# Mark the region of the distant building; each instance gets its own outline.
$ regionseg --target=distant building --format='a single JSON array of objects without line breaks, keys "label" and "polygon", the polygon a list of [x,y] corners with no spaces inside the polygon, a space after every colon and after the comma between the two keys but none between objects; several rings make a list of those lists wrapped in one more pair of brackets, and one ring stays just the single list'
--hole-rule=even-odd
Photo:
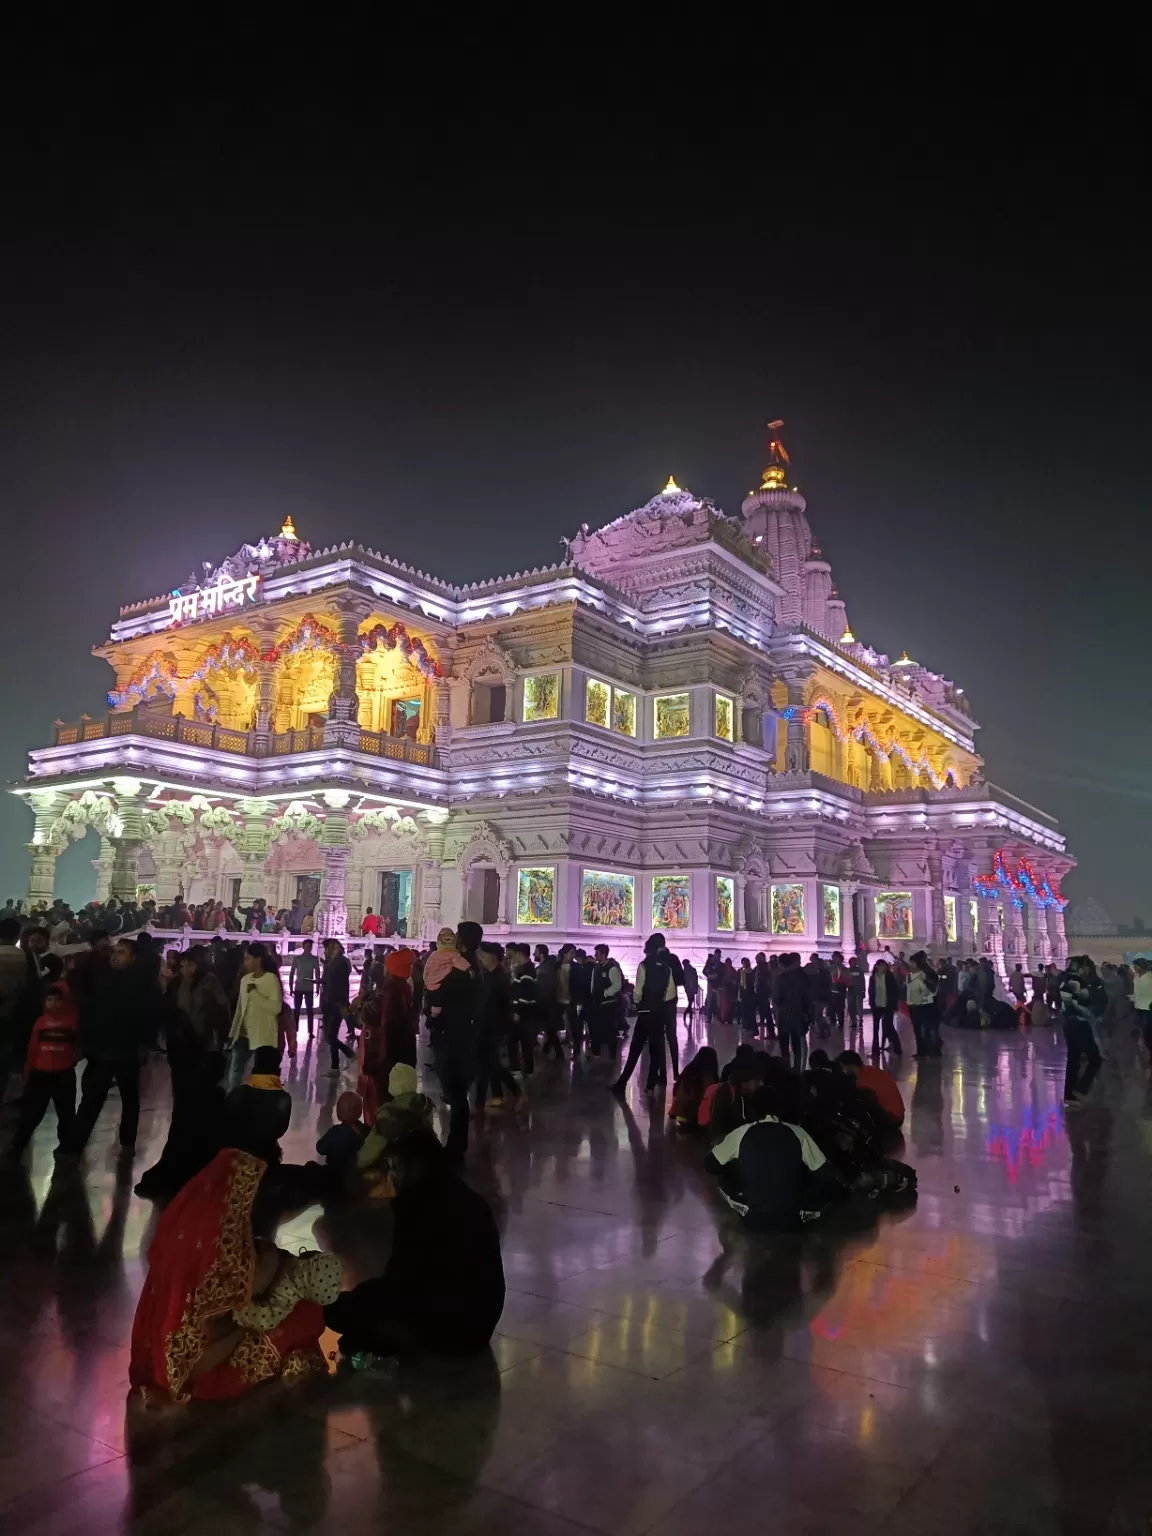
[{"label": "distant building", "polygon": [[69,838],[97,833],[97,894],[248,903],[314,909],[319,933],[356,932],[371,905],[390,934],[424,939],[467,916],[500,936],[591,944],[604,937],[630,962],[654,927],[686,954],[876,947],[991,954],[1000,966],[1065,957],[1063,877],[1073,864],[1054,819],[985,780],[964,691],[904,655],[894,661],[855,639],[774,423],[763,480],[734,516],[673,483],[626,516],[567,540],[563,564],[457,587],[359,545],[312,550],[289,524],[162,596],[124,608],[100,654],[116,673],[107,717],[57,725],[53,745],[31,751],[28,778],[13,788],[35,815],[29,900],[51,900],[56,857]]}]

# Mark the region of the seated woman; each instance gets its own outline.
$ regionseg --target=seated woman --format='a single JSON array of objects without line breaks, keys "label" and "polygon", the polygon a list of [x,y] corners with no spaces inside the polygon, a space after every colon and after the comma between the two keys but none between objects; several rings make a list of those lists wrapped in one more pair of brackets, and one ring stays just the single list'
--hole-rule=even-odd
[{"label": "seated woman", "polygon": [[393,1200],[393,1248],[383,1276],[364,1282],[325,1308],[325,1324],[341,1336],[341,1352],[345,1358],[375,1354],[392,1355],[418,1351],[461,1357],[486,1348],[504,1307],[505,1284],[497,1225],[486,1202],[455,1175],[442,1144],[430,1130],[420,1129],[388,1147],[374,1172],[376,1197]]},{"label": "seated woman", "polygon": [[268,1244],[257,1251],[252,1228],[252,1209],[267,1165],[249,1153],[227,1148],[187,1183],[161,1216],[148,1254],[149,1268],[133,1322],[129,1375],[131,1392],[147,1405],[237,1398],[259,1383],[275,1378],[289,1380],[326,1370],[318,1342],[324,1326],[322,1306],[314,1299],[297,1300],[272,1326],[244,1325],[235,1318],[274,1285],[288,1257]]},{"label": "seated woman", "polygon": [[700,1129],[699,1116],[702,1102],[707,1089],[719,1083],[719,1065],[716,1050],[708,1046],[701,1048],[684,1068],[676,1084],[668,1116],[680,1128],[686,1130]]}]

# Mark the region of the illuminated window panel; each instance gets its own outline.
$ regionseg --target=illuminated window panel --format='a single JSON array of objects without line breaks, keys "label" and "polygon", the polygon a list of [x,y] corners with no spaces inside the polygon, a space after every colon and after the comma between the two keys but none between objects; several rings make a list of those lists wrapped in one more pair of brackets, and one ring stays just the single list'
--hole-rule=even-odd
[{"label": "illuminated window panel", "polygon": [[688,737],[690,727],[690,707],[689,696],[687,692],[660,696],[654,698],[654,734],[657,739],[666,739]]},{"label": "illuminated window panel", "polygon": [[876,936],[881,939],[911,939],[913,935],[913,917],[912,896],[910,892],[889,892],[879,892],[875,897]]},{"label": "illuminated window panel", "polygon": [[588,678],[586,682],[585,713],[585,722],[607,729],[609,725],[611,706],[611,689],[609,685],[596,679]]},{"label": "illuminated window panel", "polygon": [[717,738],[729,742],[734,741],[734,702],[732,698],[718,693],[715,697],[715,711],[714,732]]},{"label": "illuminated window panel", "polygon": [[945,894],[944,899],[945,927],[946,939],[949,944],[954,944],[958,941],[957,902],[955,895]]},{"label": "illuminated window panel", "polygon": [[838,886],[822,885],[822,920],[824,937],[837,938],[841,937],[841,893]]},{"label": "illuminated window panel", "polygon": [[616,688],[613,695],[613,714],[612,719],[613,729],[618,733],[631,737],[636,737],[636,697],[634,693]]},{"label": "illuminated window panel", "polygon": [[560,691],[560,673],[535,674],[526,678],[524,684],[524,708],[523,717],[526,722],[557,719],[559,715]]},{"label": "illuminated window panel", "polygon": [[735,930],[735,883],[733,877],[717,877],[715,884],[715,929],[721,932],[730,932]]},{"label": "illuminated window panel", "polygon": [[771,930],[774,935],[799,935],[805,932],[804,887],[800,882],[770,886],[771,912]]},{"label": "illuminated window panel", "polygon": [[657,930],[676,931],[687,930],[690,925],[690,877],[686,875],[660,875],[653,878],[652,895],[652,927]]},{"label": "illuminated window panel", "polygon": [[523,868],[518,870],[517,898],[517,921],[519,925],[553,924],[555,920],[554,913],[555,889],[555,866]]},{"label": "illuminated window panel", "polygon": [[586,926],[630,928],[634,926],[634,899],[635,877],[630,874],[585,870],[582,877],[581,922]]}]

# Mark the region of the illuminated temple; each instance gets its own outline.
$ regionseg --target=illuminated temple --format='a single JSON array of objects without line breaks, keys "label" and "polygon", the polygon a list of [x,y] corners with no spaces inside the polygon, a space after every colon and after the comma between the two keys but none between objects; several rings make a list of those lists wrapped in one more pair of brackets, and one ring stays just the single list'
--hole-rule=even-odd
[{"label": "illuminated temple", "polygon": [[635,961],[646,933],[663,927],[684,954],[890,946],[993,955],[999,966],[1064,958],[1062,877],[1072,864],[1054,820],[986,780],[964,691],[904,656],[894,661],[856,640],[775,434],[761,485],[732,516],[673,482],[626,516],[568,539],[562,565],[457,587],[358,544],[313,550],[289,524],[162,596],[125,607],[99,653],[115,673],[107,716],[56,726],[54,744],[31,751],[28,778],[13,787],[34,814],[29,896],[33,905],[52,899],[55,859],[71,837],[98,836],[97,896],[252,902],[314,909],[320,933],[357,932],[366,906],[384,915],[388,932],[423,939],[467,916],[497,935],[591,945],[606,938],[622,960]]}]

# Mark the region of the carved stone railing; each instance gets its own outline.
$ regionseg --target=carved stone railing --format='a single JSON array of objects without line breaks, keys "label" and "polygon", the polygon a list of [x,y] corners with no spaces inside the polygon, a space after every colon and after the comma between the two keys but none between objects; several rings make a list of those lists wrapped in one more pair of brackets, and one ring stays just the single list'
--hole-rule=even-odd
[{"label": "carved stone railing", "polygon": [[[310,726],[259,737],[256,733],[136,708],[96,718],[83,716],[75,723],[55,722],[54,746],[70,746],[103,739],[133,735],[251,757],[284,756],[320,750],[325,746],[323,726]],[[359,734],[359,751],[372,756],[430,767],[438,766],[435,745],[361,730]]]}]

